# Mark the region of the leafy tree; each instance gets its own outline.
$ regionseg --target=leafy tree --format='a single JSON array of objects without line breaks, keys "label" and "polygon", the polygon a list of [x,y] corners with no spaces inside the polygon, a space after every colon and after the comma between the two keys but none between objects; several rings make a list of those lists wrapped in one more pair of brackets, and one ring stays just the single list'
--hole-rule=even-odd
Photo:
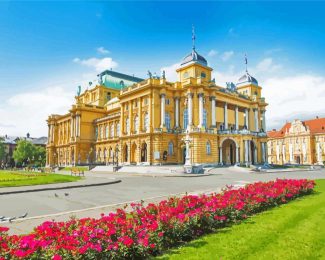
[{"label": "leafy tree", "polygon": [[39,166],[45,165],[46,159],[46,151],[44,147],[33,145],[30,141],[24,140],[19,140],[16,148],[13,154],[14,159],[16,163],[20,164]]},{"label": "leafy tree", "polygon": [[16,148],[13,153],[13,157],[16,163],[23,164],[29,164],[34,156],[35,156],[35,146],[29,141],[25,140],[21,140],[19,141],[18,142]]},{"label": "leafy tree", "polygon": [[46,162],[46,150],[45,148],[40,146],[35,146],[34,144],[35,148],[35,153],[34,157],[35,161],[35,165],[40,166],[44,166]]},{"label": "leafy tree", "polygon": [[1,136],[0,138],[0,161],[2,161],[4,159],[5,155],[5,149],[4,140]]}]

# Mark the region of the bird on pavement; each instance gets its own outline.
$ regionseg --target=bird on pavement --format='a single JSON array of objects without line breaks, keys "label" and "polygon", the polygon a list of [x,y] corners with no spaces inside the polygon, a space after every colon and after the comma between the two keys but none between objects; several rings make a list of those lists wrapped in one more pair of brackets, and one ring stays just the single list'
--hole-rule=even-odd
[{"label": "bird on pavement", "polygon": [[64,193],[65,196],[69,196],[69,193]]},{"label": "bird on pavement", "polygon": [[26,213],[18,217],[20,218],[24,218],[28,215],[27,211]]},{"label": "bird on pavement", "polygon": [[55,195],[54,193],[55,197],[59,197],[58,194],[55,193]]},{"label": "bird on pavement", "polygon": [[4,216],[0,216],[0,220],[4,219],[6,217]]}]

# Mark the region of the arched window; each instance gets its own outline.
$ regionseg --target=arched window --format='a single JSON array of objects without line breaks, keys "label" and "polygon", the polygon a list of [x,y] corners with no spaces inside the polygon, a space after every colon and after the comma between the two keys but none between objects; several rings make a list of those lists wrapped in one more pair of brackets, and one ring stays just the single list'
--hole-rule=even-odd
[{"label": "arched window", "polygon": [[120,136],[120,125],[119,121],[116,125],[116,132],[117,136]]},{"label": "arched window", "polygon": [[203,126],[206,127],[207,127],[207,112],[205,108],[203,111]]},{"label": "arched window", "polygon": [[188,109],[184,109],[183,116],[183,128],[186,129],[188,125]]},{"label": "arched window", "polygon": [[173,143],[171,140],[168,145],[168,155],[172,156],[173,154]]},{"label": "arched window", "polygon": [[189,77],[189,73],[187,72],[186,71],[183,75],[184,79],[188,78]]},{"label": "arched window", "polygon": [[129,118],[126,118],[125,125],[126,129],[126,133],[129,134],[130,132],[130,124],[129,120],[130,122]]},{"label": "arched window", "polygon": [[201,74],[201,78],[206,78],[206,75],[203,71]]},{"label": "arched window", "polygon": [[171,124],[170,120],[170,116],[169,113],[165,113],[165,124],[167,129],[170,129]]},{"label": "arched window", "polygon": [[144,118],[144,130],[146,133],[149,128],[149,117],[148,113],[145,113]]},{"label": "arched window", "polygon": [[211,146],[210,141],[207,141],[206,146],[206,154],[209,155],[211,154]]},{"label": "arched window", "polygon": [[114,126],[113,122],[110,126],[110,137],[113,138],[114,136]]},{"label": "arched window", "polygon": [[108,124],[107,126],[106,124],[105,129],[105,138],[108,138],[109,134]]},{"label": "arched window", "polygon": [[137,133],[139,128],[139,120],[138,116],[135,116],[134,119],[134,133]]}]

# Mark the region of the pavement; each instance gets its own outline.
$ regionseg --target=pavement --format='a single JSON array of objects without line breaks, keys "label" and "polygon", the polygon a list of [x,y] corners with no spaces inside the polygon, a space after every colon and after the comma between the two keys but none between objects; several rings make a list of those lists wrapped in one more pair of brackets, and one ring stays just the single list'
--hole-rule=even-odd
[{"label": "pavement", "polygon": [[101,213],[106,214],[128,203],[144,200],[146,203],[151,202],[157,202],[170,196],[180,196],[186,193],[196,194],[218,192],[227,185],[232,185],[235,187],[240,187],[252,182],[273,180],[277,178],[286,178],[299,179],[303,178],[314,179],[325,179],[325,169],[310,171],[302,171],[280,172],[265,173],[251,172],[247,170],[232,168],[222,168],[210,169],[209,174],[193,178],[183,177],[171,178],[157,174],[146,175],[127,173],[86,173],[86,179],[90,182],[107,182],[113,180],[121,180],[121,182],[109,185],[84,187],[72,189],[52,190],[25,193],[2,195],[0,197],[0,215],[9,216],[19,216],[28,211],[28,217],[24,219],[15,221],[11,223],[0,223],[0,226],[9,226],[11,234],[20,234],[29,232],[36,226],[47,220],[63,221],[68,219],[72,216],[80,218],[85,217],[99,217]]}]

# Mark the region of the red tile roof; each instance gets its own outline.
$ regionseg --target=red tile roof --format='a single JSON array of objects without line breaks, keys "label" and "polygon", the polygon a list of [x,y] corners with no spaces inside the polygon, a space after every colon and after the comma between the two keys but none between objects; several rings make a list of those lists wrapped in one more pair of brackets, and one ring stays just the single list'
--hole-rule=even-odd
[{"label": "red tile roof", "polygon": [[[321,133],[325,133],[325,118],[317,118],[310,120],[302,121],[303,125],[308,127],[311,133],[312,134]],[[284,137],[285,133],[290,130],[288,129],[291,127],[291,123],[287,123],[278,131],[274,130],[270,131],[267,132],[268,137],[271,138],[279,138]]]}]

